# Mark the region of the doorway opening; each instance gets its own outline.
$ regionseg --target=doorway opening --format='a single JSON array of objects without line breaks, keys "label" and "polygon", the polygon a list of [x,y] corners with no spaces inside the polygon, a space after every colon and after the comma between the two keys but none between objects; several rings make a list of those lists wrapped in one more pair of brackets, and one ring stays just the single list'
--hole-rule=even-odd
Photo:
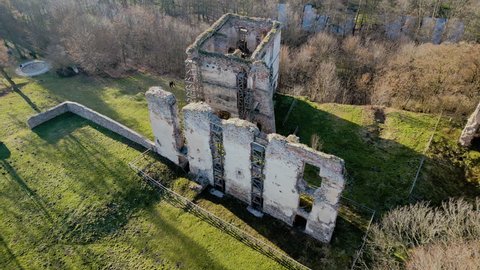
[{"label": "doorway opening", "polygon": [[294,220],[293,227],[297,229],[304,230],[305,230],[307,222],[307,221],[304,217],[297,215],[296,215]]}]

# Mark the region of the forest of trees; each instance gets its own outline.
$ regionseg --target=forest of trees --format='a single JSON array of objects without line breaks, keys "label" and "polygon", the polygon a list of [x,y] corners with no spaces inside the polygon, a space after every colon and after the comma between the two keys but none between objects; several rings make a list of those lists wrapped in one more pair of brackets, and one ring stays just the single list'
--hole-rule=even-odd
[{"label": "forest of trees", "polygon": [[[382,105],[423,112],[444,112],[459,115],[465,115],[472,111],[480,91],[480,1],[474,0],[325,0],[307,1],[316,6],[318,10],[334,17],[348,11],[357,13],[357,32],[342,37],[323,33],[314,34],[302,31],[300,27],[303,7],[307,0],[285,0],[288,4],[288,21],[283,29],[282,36],[283,43],[279,92],[306,96],[313,101]],[[75,65],[90,75],[120,77],[138,71],[168,74],[181,78],[184,73],[185,49],[202,30],[226,12],[234,12],[246,15],[276,18],[278,0],[70,0],[60,1],[0,0],[0,38],[17,59],[42,57],[48,59],[57,68]],[[465,26],[464,43],[435,45],[421,43],[415,39],[388,40],[380,34],[382,20],[399,15],[442,17],[452,19],[461,18]]]},{"label": "forest of trees", "polygon": [[453,115],[468,115],[475,107],[480,96],[480,44],[444,44],[440,45],[424,44],[417,44],[410,42],[398,43],[382,40],[363,40],[359,37],[339,38],[320,32],[299,48],[283,47],[281,53],[280,91],[295,95],[303,95],[314,101],[354,104],[368,104],[381,105],[422,112],[439,112],[444,111]]}]

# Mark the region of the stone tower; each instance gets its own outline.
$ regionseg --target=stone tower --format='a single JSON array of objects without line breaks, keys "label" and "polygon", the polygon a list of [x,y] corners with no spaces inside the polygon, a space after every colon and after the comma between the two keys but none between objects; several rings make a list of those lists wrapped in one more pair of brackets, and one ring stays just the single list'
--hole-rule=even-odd
[{"label": "stone tower", "polygon": [[275,132],[275,122],[273,100],[273,95],[276,90],[279,70],[279,62],[281,31],[279,22],[268,19],[246,17],[233,14],[226,14],[213,24],[211,28],[199,35],[194,43],[187,48],[186,73],[186,89],[189,102],[204,101],[213,108],[214,112],[222,118],[236,117],[247,120],[257,125],[262,132],[269,133]]}]

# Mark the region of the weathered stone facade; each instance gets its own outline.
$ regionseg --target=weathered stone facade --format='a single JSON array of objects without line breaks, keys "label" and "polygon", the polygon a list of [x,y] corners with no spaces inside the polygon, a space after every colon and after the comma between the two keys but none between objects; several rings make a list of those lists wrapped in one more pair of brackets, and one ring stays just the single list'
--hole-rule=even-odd
[{"label": "weathered stone facade", "polygon": [[[29,119],[28,124],[33,127],[66,112],[73,112],[154,151],[178,165],[187,168],[186,162],[190,172],[202,186],[213,186],[219,195],[228,194],[248,204],[251,212],[258,216],[263,212],[282,221],[291,226],[300,224],[306,233],[323,242],[329,242],[334,230],[340,196],[344,186],[344,161],[337,157],[316,151],[298,142],[298,138],[294,136],[285,137],[275,133],[273,95],[277,85],[280,47],[280,24],[275,21],[228,14],[217,21],[212,28],[203,33],[188,50],[186,89],[191,102],[182,109],[184,121],[180,121],[175,96],[159,87],[152,87],[146,92],[152,129],[155,137],[155,143],[107,117],[76,103],[67,102]],[[321,187],[310,186],[303,178],[306,164],[316,167],[321,181]],[[308,208],[301,204],[305,195],[310,203]]]},{"label": "weathered stone facade", "polygon": [[251,200],[251,173],[250,169],[251,157],[251,151],[250,146],[254,139],[254,138],[259,132],[258,128],[253,124],[247,121],[233,118],[235,119],[224,120],[222,121],[223,131],[223,141],[225,152],[224,160],[225,164],[224,168],[225,172],[224,176],[226,183],[225,192],[249,204]]},{"label": "weathered stone facade", "polygon": [[[178,112],[174,95],[157,87],[152,87],[146,94],[149,106],[152,129],[155,136],[155,143],[121,124],[80,104],[73,102],[65,102],[44,112],[31,117],[28,121],[28,125],[33,128],[55,117],[67,112],[72,112],[153,151],[167,158],[176,164],[182,166],[185,155],[188,162],[190,171],[202,185],[210,185],[244,202],[257,211],[266,213],[292,226],[299,217],[305,219],[304,232],[323,242],[330,242],[335,225],[340,195],[344,187],[344,161],[337,157],[316,151],[298,142],[298,138],[292,135],[287,138],[276,133],[266,134],[260,131],[256,125],[248,121],[235,118],[221,120],[210,106],[204,102],[187,104],[183,109],[183,131],[179,125]],[[304,169],[307,163],[318,168],[322,182],[320,187],[309,186],[303,179]],[[306,211],[300,204],[301,195],[309,195],[313,200],[310,211]]]},{"label": "weathered stone facade", "polygon": [[480,136],[480,103],[479,103],[474,111],[468,120],[468,121],[465,127],[462,132],[461,136],[459,140],[460,144],[467,147],[470,146],[474,138]]},{"label": "weathered stone facade", "polygon": [[[324,242],[329,242],[334,229],[340,195],[344,187],[344,161],[337,157],[316,151],[298,142],[298,138],[291,136],[287,138],[277,134],[269,134],[266,156],[266,174],[264,196],[264,212],[285,222],[292,226],[297,215],[307,219],[305,232]],[[304,168],[307,163],[319,168],[322,179],[322,185],[318,188],[311,188],[303,179]],[[300,194],[310,195],[314,200],[312,209],[309,213],[299,207]]]},{"label": "weathered stone facade", "polygon": [[183,146],[183,138],[180,131],[179,117],[177,116],[178,110],[175,96],[159,87],[152,87],[146,92],[146,97],[148,104],[152,129],[154,134],[159,135],[155,137],[155,144],[157,152],[161,152],[163,156],[178,165],[180,165],[183,161],[183,155],[179,155],[179,151]]},{"label": "weathered stone facade", "polygon": [[[202,183],[217,187],[218,178],[222,179],[221,191],[239,199],[256,209],[283,221],[292,227],[299,216],[306,221],[305,232],[323,242],[329,242],[334,230],[340,196],[344,186],[344,161],[338,157],[319,152],[299,143],[295,136],[286,137],[273,133],[267,135],[259,130],[256,125],[248,121],[235,118],[221,120],[206,102],[188,104],[183,109],[183,128],[186,145],[188,149],[187,157],[189,164],[190,172],[204,180]],[[303,179],[304,169],[307,163],[318,168],[322,183],[320,187],[309,186]],[[172,99],[171,94],[149,95],[149,108],[155,108],[155,104],[165,104],[167,110],[174,108],[167,101]],[[152,127],[159,126],[156,122],[165,123],[178,123],[170,117],[178,113],[168,113],[152,118]],[[310,212],[300,207],[300,197],[303,194],[310,196],[313,200]],[[165,131],[154,128],[155,138],[165,136]],[[170,149],[164,154],[164,148],[156,147],[157,152],[161,155],[171,155]],[[172,134],[171,129],[167,128],[167,138]],[[213,140],[213,136],[221,136],[220,140]],[[260,172],[254,170],[254,166],[260,168]],[[259,185],[254,184],[256,180]]]},{"label": "weathered stone facade", "polygon": [[184,118],[184,132],[187,144],[188,144],[188,152],[187,156],[189,163],[190,172],[207,180],[210,185],[213,185],[213,167],[211,150],[210,139],[211,126],[210,125],[211,121],[217,121],[218,117],[215,116],[211,107],[204,103],[190,103],[182,109]]},{"label": "weathered stone facade", "polygon": [[194,102],[203,101],[210,105],[216,113],[227,113],[232,117],[245,119],[257,124],[265,132],[275,132],[275,126],[273,100],[273,95],[276,89],[279,71],[280,40],[281,36],[280,23],[269,19],[250,18],[232,14],[227,14],[222,17],[209,29],[200,35],[197,39],[186,51],[187,55],[186,66],[187,73],[186,88],[190,101]]}]

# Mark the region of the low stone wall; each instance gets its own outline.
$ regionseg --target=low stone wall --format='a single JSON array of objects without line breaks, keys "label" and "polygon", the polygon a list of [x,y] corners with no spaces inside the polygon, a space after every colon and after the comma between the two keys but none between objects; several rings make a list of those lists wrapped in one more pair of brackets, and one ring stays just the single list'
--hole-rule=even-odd
[{"label": "low stone wall", "polygon": [[28,126],[32,129],[39,125],[67,112],[71,112],[78,115],[99,125],[106,129],[107,129],[146,148],[155,150],[155,146],[153,142],[149,140],[135,131],[106,116],[99,113],[87,107],[75,102],[66,101],[44,112],[42,112],[29,118],[27,122]]},{"label": "low stone wall", "polygon": [[68,102],[64,102],[52,108],[51,108],[44,112],[39,113],[29,118],[27,122],[28,126],[32,129],[39,125],[56,117],[69,111],[68,104]]}]

